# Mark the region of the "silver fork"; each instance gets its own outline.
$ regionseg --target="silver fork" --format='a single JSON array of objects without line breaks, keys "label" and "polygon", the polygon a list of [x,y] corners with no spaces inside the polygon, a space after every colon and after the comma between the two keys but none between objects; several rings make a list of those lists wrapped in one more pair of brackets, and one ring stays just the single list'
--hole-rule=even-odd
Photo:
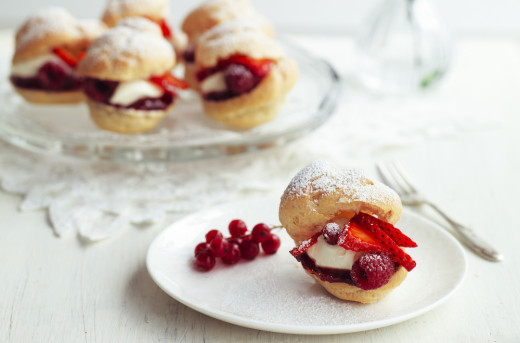
[{"label": "silver fork", "polygon": [[427,205],[443,217],[453,228],[459,234],[458,238],[468,247],[480,256],[488,260],[496,262],[503,260],[503,255],[496,250],[491,245],[475,234],[473,230],[453,220],[437,206],[422,196],[413,185],[407,173],[399,162],[393,160],[391,161],[380,161],[376,163],[376,167],[384,183],[395,190],[400,196],[403,204],[409,206],[414,206]]}]

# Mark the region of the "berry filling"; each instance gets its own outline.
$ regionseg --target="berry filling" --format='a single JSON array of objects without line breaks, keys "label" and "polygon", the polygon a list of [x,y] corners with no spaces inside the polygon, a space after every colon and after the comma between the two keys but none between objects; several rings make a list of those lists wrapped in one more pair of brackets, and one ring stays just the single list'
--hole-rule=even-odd
[{"label": "berry filling", "polygon": [[[388,283],[390,279],[400,265],[410,271],[416,266],[415,261],[399,247],[414,247],[418,245],[392,225],[364,213],[359,213],[353,217],[342,230],[337,223],[328,223],[315,235],[292,250],[291,254],[301,263],[304,268],[324,281],[333,282],[343,282],[354,285],[365,290],[376,289]],[[318,265],[319,261],[309,255],[311,253],[309,249],[318,243],[322,235],[325,246],[335,246],[356,253],[351,268],[331,268]]]},{"label": "berry filling", "polygon": [[236,55],[224,60],[219,61],[216,67],[204,69],[197,73],[197,80],[202,84],[210,77],[222,72],[225,85],[224,89],[209,90],[206,92],[203,91],[203,96],[205,100],[214,101],[221,101],[233,98],[249,92],[254,89],[271,70],[272,61],[269,59],[255,59],[240,55]]},{"label": "berry filling", "polygon": [[81,79],[72,72],[74,71],[67,66],[51,61],[45,63],[39,68],[36,76],[26,77],[21,77],[13,75],[10,78],[12,84],[18,87],[27,89],[49,91],[75,91],[81,88]]},{"label": "berry filling", "polygon": [[195,61],[195,47],[194,45],[190,45],[184,50],[182,56],[184,61],[189,64],[193,64]]},{"label": "berry filling", "polygon": [[350,270],[346,269],[328,268],[318,266],[315,262],[307,253],[303,253],[303,254],[296,256],[297,261],[301,263],[304,269],[311,271],[314,275],[318,276],[321,280],[333,283],[334,282],[342,282],[347,283],[352,285],[354,284],[351,278]]},{"label": "berry filling", "polygon": [[11,82],[18,87],[28,89],[50,91],[75,91],[80,89],[82,85],[82,79],[74,74],[74,70],[77,66],[79,61],[84,57],[85,53],[84,51],[80,51],[77,56],[65,48],[57,47],[52,49],[52,53],[59,57],[65,64],[54,61],[49,61],[43,64],[37,71],[36,75],[29,77],[22,77],[14,75],[10,77]]},{"label": "berry filling", "polygon": [[172,104],[176,97],[176,91],[179,89],[185,89],[189,86],[184,81],[177,79],[169,73],[166,73],[161,76],[152,76],[147,80],[157,85],[163,89],[163,94],[158,97],[143,97],[138,99],[127,105],[115,104],[110,102],[111,99],[120,83],[117,81],[96,79],[94,78],[85,78],[83,85],[85,93],[90,99],[119,108],[125,108],[139,110],[165,110]]}]

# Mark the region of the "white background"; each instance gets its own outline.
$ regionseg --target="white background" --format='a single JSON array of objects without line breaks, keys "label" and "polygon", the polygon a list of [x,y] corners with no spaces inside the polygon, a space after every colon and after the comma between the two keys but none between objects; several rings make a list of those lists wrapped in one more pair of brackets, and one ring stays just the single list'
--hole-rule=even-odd
[{"label": "white background", "polygon": [[[278,29],[285,32],[324,33],[347,33],[352,32],[379,0],[252,0],[255,7],[274,22]],[[499,35],[520,34],[520,0],[430,0],[437,8],[440,15],[456,35],[488,34]],[[91,17],[99,17],[103,11],[106,0],[89,0],[85,1],[69,0],[56,1],[42,0],[0,0],[0,28],[16,27],[27,16],[39,8],[51,5],[67,7],[75,16],[82,18]],[[172,17],[175,25],[179,25],[186,13],[191,9],[199,4],[201,0],[172,0],[171,5]],[[402,0],[387,0],[391,1],[404,1]]]}]

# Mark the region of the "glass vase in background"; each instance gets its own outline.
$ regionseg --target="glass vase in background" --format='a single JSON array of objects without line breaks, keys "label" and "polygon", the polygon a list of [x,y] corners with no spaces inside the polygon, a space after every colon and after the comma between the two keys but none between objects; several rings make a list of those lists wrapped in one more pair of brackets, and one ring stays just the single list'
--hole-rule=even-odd
[{"label": "glass vase in background", "polygon": [[452,55],[452,44],[450,36],[446,28],[439,19],[434,9],[428,0],[384,0],[364,24],[357,35],[357,61],[356,68],[357,80],[366,88],[376,93],[391,94],[405,94],[431,88],[441,80],[449,68]]}]

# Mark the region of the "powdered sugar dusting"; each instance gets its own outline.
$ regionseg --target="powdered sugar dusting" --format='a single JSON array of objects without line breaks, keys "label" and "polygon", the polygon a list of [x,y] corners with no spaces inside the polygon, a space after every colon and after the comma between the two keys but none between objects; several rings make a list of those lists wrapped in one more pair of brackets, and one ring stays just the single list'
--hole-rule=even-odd
[{"label": "powdered sugar dusting", "polygon": [[207,13],[211,17],[216,18],[222,20],[230,20],[228,19],[243,17],[249,13],[252,9],[251,4],[249,0],[209,0],[202,4],[199,8]]},{"label": "powdered sugar dusting", "polygon": [[140,59],[145,59],[152,56],[156,59],[174,61],[174,55],[171,45],[162,37],[152,33],[139,31],[133,28],[122,26],[108,31],[93,42],[84,61],[90,58],[103,58],[107,55],[110,60],[127,59],[133,58]]},{"label": "powdered sugar dusting", "polygon": [[364,171],[360,169],[339,169],[325,161],[319,160],[311,163],[298,172],[290,182],[281,199],[305,196],[313,193],[328,194],[335,192],[339,192],[351,195],[351,200],[371,203],[375,201],[381,201],[385,202],[399,201],[398,195],[391,189],[379,182],[370,180],[366,175]]},{"label": "powdered sugar dusting", "polygon": [[131,13],[136,16],[141,15],[143,16],[148,15],[156,15],[157,13],[161,13],[166,16],[169,6],[168,1],[164,0],[109,0],[107,7],[106,12],[110,12],[112,15],[120,17],[126,14],[127,15]]},{"label": "powdered sugar dusting", "polygon": [[216,26],[206,32],[199,38],[197,48],[196,55],[197,63],[204,65],[212,65],[216,63],[216,59],[227,57],[232,54],[242,53],[254,58],[269,58],[276,59],[283,56],[280,46],[262,30],[262,27],[255,23],[239,19],[226,22]]},{"label": "powdered sugar dusting", "polygon": [[128,17],[118,22],[117,27],[125,27],[129,28],[134,29],[141,32],[148,32],[159,36],[163,36],[160,27],[154,22],[150,20],[143,17]]},{"label": "powdered sugar dusting", "polygon": [[61,34],[66,33],[72,36],[79,33],[76,26],[76,20],[69,12],[62,8],[56,7],[50,7],[39,11],[30,16],[27,20],[17,36],[17,48],[21,48],[28,44],[41,39],[48,34]]}]

